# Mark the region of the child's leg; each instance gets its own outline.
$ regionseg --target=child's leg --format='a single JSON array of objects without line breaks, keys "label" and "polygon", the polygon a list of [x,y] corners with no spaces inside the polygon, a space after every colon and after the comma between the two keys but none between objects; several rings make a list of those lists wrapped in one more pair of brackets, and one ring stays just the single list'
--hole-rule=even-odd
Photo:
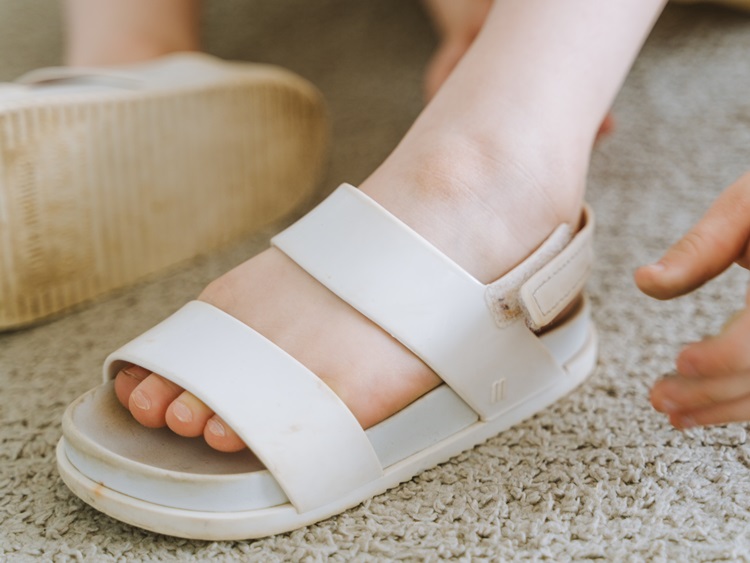
[{"label": "child's leg", "polygon": [[[431,100],[467,51],[481,30],[492,6],[493,0],[423,0],[424,4],[439,38],[439,43],[425,71],[424,82],[424,96],[427,101]],[[599,128],[597,138],[607,135],[614,129],[614,121],[611,114],[607,114]]]},{"label": "child's leg", "polygon": [[[599,126],[662,6],[662,0],[567,0],[525,0],[521,2],[497,2],[471,48],[396,149],[360,188],[483,282],[493,281],[529,255],[561,222],[576,223],[579,218],[591,148]],[[440,383],[437,376],[389,335],[334,296],[281,253],[271,248],[213,282],[199,298],[218,306],[272,340],[320,376],[341,396],[365,428],[389,416]],[[149,426],[167,425],[183,435],[204,435],[211,446],[228,451],[243,447],[239,439],[198,400],[155,374],[134,367],[117,375],[117,395],[139,421]]]},{"label": "child's leg", "polygon": [[67,29],[66,62],[73,66],[101,66],[123,64],[144,61],[174,52],[199,50],[198,22],[198,0],[65,0],[65,10]]}]

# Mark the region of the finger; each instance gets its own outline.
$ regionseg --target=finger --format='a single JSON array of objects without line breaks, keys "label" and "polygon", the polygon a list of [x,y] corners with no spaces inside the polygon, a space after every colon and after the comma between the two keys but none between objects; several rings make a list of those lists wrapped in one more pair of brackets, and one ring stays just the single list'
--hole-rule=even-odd
[{"label": "finger", "polygon": [[748,395],[729,402],[721,403],[698,410],[678,413],[670,415],[670,421],[677,429],[687,429],[698,426],[703,426],[750,421],[750,395]]},{"label": "finger", "polygon": [[670,414],[696,410],[731,401],[750,394],[750,371],[741,373],[737,373],[721,378],[714,378],[706,379],[702,378],[690,379],[677,376],[667,378],[656,383],[651,392],[651,402],[657,410]]},{"label": "finger", "polygon": [[750,308],[744,310],[729,323],[720,334],[686,346],[679,354],[676,361],[677,372],[687,378],[721,378],[741,372],[750,371],[750,314]]},{"label": "finger", "polygon": [[601,124],[596,136],[597,141],[610,134],[614,131],[615,127],[615,121],[612,113],[608,113],[605,117]]},{"label": "finger", "polygon": [[636,285],[646,294],[659,299],[669,299],[692,291],[719,274],[736,261],[744,262],[750,230],[750,174],[746,174],[724,191],[698,223],[679,241],[667,250],[664,256],[655,264],[639,268],[635,274]]}]

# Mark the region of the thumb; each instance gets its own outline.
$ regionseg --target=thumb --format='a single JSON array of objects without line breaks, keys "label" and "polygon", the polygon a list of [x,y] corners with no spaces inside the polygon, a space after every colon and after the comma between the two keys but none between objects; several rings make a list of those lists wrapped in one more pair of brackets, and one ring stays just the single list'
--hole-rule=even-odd
[{"label": "thumb", "polygon": [[743,266],[747,265],[747,247],[750,236],[750,174],[746,174],[722,193],[699,222],[680,240],[670,248],[657,263],[639,268],[635,273],[635,281],[639,288],[648,295],[660,299],[670,299],[693,291],[728,268],[736,260]]}]

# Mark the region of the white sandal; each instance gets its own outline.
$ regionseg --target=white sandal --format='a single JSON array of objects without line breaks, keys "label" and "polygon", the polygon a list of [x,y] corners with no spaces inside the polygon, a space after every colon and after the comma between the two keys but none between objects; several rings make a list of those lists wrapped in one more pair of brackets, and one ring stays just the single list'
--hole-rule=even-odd
[{"label": "white sandal", "polygon": [[[527,260],[493,284],[483,285],[366,195],[345,184],[305,217],[273,239],[272,243],[328,288],[394,336],[433,369],[445,383],[365,432],[341,400],[318,378],[289,355],[244,324],[211,305],[196,300],[108,357],[104,369],[105,384],[76,400],[66,411],[57,456],[62,477],[74,493],[96,508],[120,520],[164,534],[209,540],[249,539],[289,531],[335,515],[478,444],[539,411],[568,393],[594,371],[598,343],[586,300],[580,298],[592,262],[592,214],[585,209],[582,228],[573,235],[570,227],[562,224]],[[233,455],[212,451],[202,439],[182,439],[167,429],[153,430],[140,426],[116,400],[110,380],[127,363],[133,363],[164,376],[196,395],[225,420],[251,448]],[[551,323],[573,307],[564,319]],[[548,327],[539,337],[535,331]]]},{"label": "white sandal", "polygon": [[57,313],[253,231],[276,220],[312,199],[325,161],[328,127],[322,99],[317,90],[296,74],[268,65],[228,62],[198,53],[181,53],[146,63],[109,69],[54,68],[37,70],[0,90],[0,330],[20,327]]}]

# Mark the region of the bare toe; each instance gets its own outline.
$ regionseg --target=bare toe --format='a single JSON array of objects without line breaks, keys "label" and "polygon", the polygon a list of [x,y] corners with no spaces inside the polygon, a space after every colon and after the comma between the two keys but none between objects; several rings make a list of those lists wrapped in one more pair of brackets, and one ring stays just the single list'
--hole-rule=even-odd
[{"label": "bare toe", "polygon": [[158,375],[153,373],[147,377],[134,389],[129,398],[128,407],[131,413],[138,422],[150,428],[158,428],[166,425],[166,412],[169,405],[183,392],[180,387]]},{"label": "bare toe", "polygon": [[135,365],[131,365],[119,371],[115,379],[114,386],[116,395],[119,401],[125,408],[129,408],[129,402],[130,396],[137,386],[147,377],[152,374],[149,370]]},{"label": "bare toe", "polygon": [[195,437],[203,435],[207,423],[214,414],[211,409],[189,392],[183,391],[176,400],[171,403],[168,408],[166,414],[166,422],[169,428],[176,433],[182,436],[191,437]]},{"label": "bare toe", "polygon": [[209,446],[217,450],[224,452],[235,452],[244,449],[246,446],[235,432],[219,417],[215,415],[207,421],[204,433],[204,437]]}]

